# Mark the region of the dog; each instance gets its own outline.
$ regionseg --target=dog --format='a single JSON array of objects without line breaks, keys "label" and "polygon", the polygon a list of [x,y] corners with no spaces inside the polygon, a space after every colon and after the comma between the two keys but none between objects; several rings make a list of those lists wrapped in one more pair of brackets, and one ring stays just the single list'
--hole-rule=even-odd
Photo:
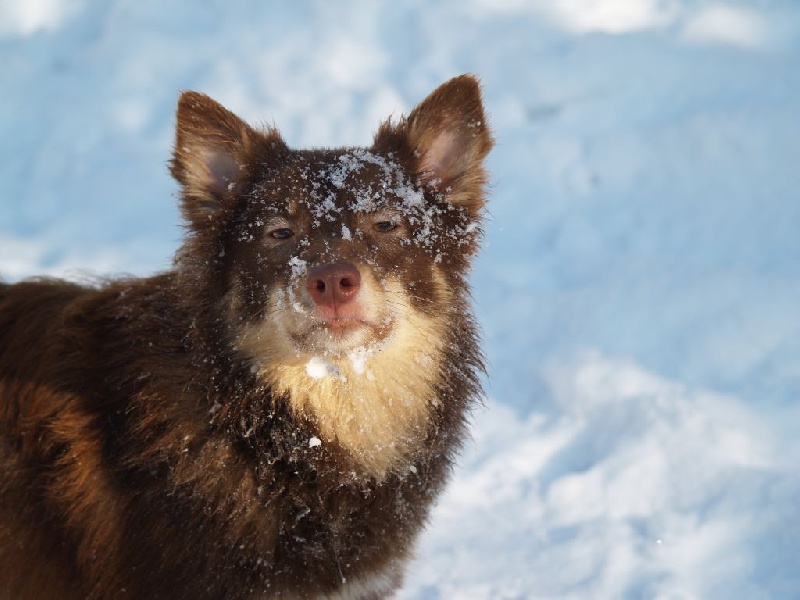
[{"label": "dog", "polygon": [[466,434],[470,411],[480,400],[484,365],[466,279],[481,240],[488,175],[483,164],[493,144],[476,78],[464,74],[441,85],[404,118],[383,122],[369,148],[290,150],[275,128],[255,129],[204,94],[184,91],[177,106],[176,138],[170,170],[179,185],[186,236],[169,271],[148,278],[107,280],[91,286],[43,278],[0,286],[0,599],[117,599],[384,598],[396,592],[436,496],[442,491]]}]

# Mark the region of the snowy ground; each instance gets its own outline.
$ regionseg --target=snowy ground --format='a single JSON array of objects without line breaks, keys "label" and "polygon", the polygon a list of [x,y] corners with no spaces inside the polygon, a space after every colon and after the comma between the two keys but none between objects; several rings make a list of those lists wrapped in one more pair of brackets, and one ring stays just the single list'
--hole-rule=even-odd
[{"label": "snowy ground", "polygon": [[472,280],[491,367],[486,410],[475,416],[474,437],[421,545],[402,598],[800,599],[800,408],[800,6],[793,0],[444,0],[437,2],[267,2],[247,1],[0,0],[0,274],[10,281],[41,272],[80,277],[80,271],[146,273],[166,268],[181,235],[172,184],[166,173],[178,90],[202,89],[250,120],[275,123],[292,146],[366,144],[380,119],[406,111],[442,81],[463,71],[480,75],[498,143],[490,162],[495,180],[487,244]]}]

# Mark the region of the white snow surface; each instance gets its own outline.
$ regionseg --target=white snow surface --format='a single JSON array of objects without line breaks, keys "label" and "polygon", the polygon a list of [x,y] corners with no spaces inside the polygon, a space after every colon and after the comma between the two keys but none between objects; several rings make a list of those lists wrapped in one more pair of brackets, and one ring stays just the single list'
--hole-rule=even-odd
[{"label": "white snow surface", "polygon": [[11,281],[41,273],[81,278],[87,273],[145,274],[167,268],[181,237],[175,185],[166,174],[179,89],[203,90],[250,121],[275,124],[293,147],[367,145],[380,121],[406,112],[444,80],[466,71],[480,75],[497,146],[488,161],[493,178],[486,244],[471,278],[489,364],[486,407],[474,415],[473,435],[419,545],[401,599],[800,599],[800,408],[800,5],[794,0],[497,0],[295,2],[107,0],[0,0],[0,275]]}]

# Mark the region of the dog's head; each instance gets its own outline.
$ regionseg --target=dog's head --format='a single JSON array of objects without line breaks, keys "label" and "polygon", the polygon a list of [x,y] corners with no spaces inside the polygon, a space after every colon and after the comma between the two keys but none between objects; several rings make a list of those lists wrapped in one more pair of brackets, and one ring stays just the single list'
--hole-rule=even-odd
[{"label": "dog's head", "polygon": [[179,265],[188,273],[214,282],[202,292],[215,297],[198,300],[216,308],[230,345],[277,394],[287,398],[295,411],[314,420],[324,440],[339,442],[355,454],[370,454],[368,469],[380,473],[391,467],[426,430],[428,413],[443,372],[443,357],[457,327],[464,325],[465,275],[480,237],[486,180],[483,162],[492,145],[476,79],[465,75],[444,83],[399,123],[385,122],[368,149],[290,151],[275,129],[257,131],[205,95],[186,91],[178,105],[177,136],[172,172],[182,187],[182,209],[191,233],[179,256]]}]

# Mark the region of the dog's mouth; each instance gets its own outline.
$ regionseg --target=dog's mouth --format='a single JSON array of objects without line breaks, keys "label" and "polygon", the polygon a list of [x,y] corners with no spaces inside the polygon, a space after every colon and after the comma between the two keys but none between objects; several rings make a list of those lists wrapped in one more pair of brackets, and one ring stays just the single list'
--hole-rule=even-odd
[{"label": "dog's mouth", "polygon": [[377,324],[361,318],[339,317],[317,319],[301,331],[293,331],[290,335],[295,347],[304,351],[322,352],[327,355],[334,355],[348,352],[355,348],[382,342],[390,335],[392,328],[392,322]]},{"label": "dog's mouth", "polygon": [[333,334],[337,334],[346,335],[350,332],[362,327],[369,327],[369,324],[365,321],[361,319],[346,317],[332,317],[334,318],[325,319],[320,323],[315,326],[318,329],[328,329]]}]

